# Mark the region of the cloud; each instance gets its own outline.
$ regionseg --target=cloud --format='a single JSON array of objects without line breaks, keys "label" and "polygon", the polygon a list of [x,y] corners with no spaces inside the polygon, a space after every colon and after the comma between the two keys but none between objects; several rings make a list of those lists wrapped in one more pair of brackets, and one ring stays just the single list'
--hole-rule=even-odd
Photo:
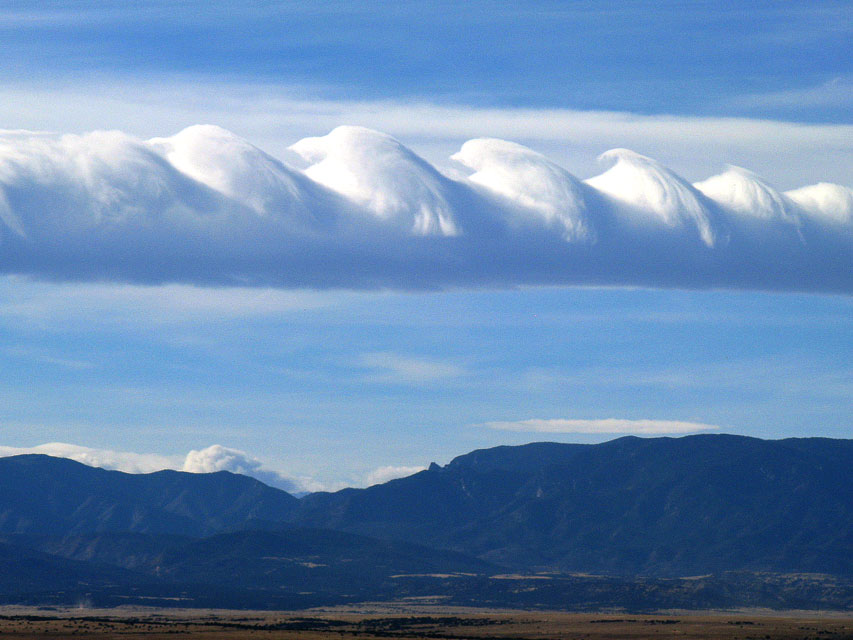
[{"label": "cloud", "polygon": [[299,496],[308,493],[322,491],[336,491],[349,486],[368,486],[415,474],[427,468],[422,466],[381,466],[366,474],[363,481],[326,483],[308,476],[292,477],[270,468],[257,458],[243,451],[218,445],[214,445],[198,450],[192,450],[185,456],[170,456],[93,448],[66,443],[55,442],[29,447],[0,446],[0,458],[28,454],[38,454],[71,459],[90,466],[136,474],[172,469],[192,473],[209,473],[225,471],[252,477],[266,484]]},{"label": "cloud", "polygon": [[467,141],[452,159],[474,171],[467,179],[474,183],[502,196],[522,209],[539,216],[546,225],[558,227],[567,241],[593,239],[591,225],[585,214],[587,205],[583,186],[580,181],[565,170],[532,150],[516,143],[492,139],[479,139]]},{"label": "cloud", "polygon": [[307,165],[304,170],[284,163],[222,128],[207,125],[190,127],[171,137],[143,141],[115,131],[70,136],[15,131],[0,134],[0,272],[55,280],[312,289],[435,289],[537,285],[597,285],[853,292],[853,191],[846,186],[823,183],[781,193],[750,171],[734,168],[694,185],[651,158],[620,148],[601,155],[607,171],[584,182],[535,151],[503,140],[481,139],[468,142],[453,157],[463,170],[452,178],[390,136],[360,127],[338,127],[327,136],[304,139],[291,146]]},{"label": "cloud", "polygon": [[840,76],[818,85],[803,88],[741,96],[732,100],[733,104],[739,106],[766,108],[780,107],[785,108],[801,108],[830,107],[841,108],[853,106],[853,78]]},{"label": "cloud", "polygon": [[361,355],[360,364],[367,368],[380,370],[380,374],[371,379],[384,382],[421,383],[428,383],[443,379],[458,377],[465,372],[462,368],[454,364],[430,359],[408,357],[389,352],[376,352]]},{"label": "cloud", "polygon": [[454,236],[459,232],[454,219],[452,199],[453,183],[445,178],[433,167],[394,139],[363,127],[338,127],[326,136],[306,138],[289,147],[310,164],[305,173],[310,178],[363,207],[381,221],[400,227],[417,235],[431,235]]},{"label": "cloud", "polygon": [[237,318],[276,317],[334,306],[340,302],[344,295],[314,291],[290,291],[259,287],[219,287],[213,296],[209,288],[178,284],[158,286],[125,284],[91,283],[36,282],[19,276],[8,276],[0,279],[0,316],[30,322],[47,318],[69,318],[101,324],[136,322],[152,325],[170,325],[203,320],[207,322]]},{"label": "cloud", "polygon": [[90,466],[122,471],[128,473],[147,473],[175,467],[179,462],[175,457],[91,448],[67,443],[54,442],[30,447],[20,447],[0,446],[0,457],[4,457],[27,454],[38,454],[71,459]]},{"label": "cloud", "polygon": [[[88,360],[70,358],[66,358],[54,356],[44,350],[20,347],[11,347],[4,350],[5,355],[15,358],[18,358],[30,361],[71,370],[82,371],[92,369],[96,367],[94,363]],[[0,314],[2,314],[2,303],[0,303]]]},{"label": "cloud", "polygon": [[209,473],[223,470],[252,477],[268,485],[293,493],[322,490],[323,485],[310,478],[293,478],[268,468],[258,459],[242,451],[215,445],[199,450],[192,450],[184,457],[98,449],[72,444],[55,442],[29,447],[0,446],[0,457],[28,454],[40,454],[71,459],[90,466],[121,471],[128,473],[150,473],[166,469],[179,469],[186,472],[199,473]]},{"label": "cloud", "polygon": [[370,486],[378,484],[382,484],[391,480],[409,476],[427,469],[423,466],[392,466],[382,466],[368,473],[365,480],[365,485]]},{"label": "cloud", "polygon": [[290,492],[299,492],[304,489],[299,482],[278,472],[265,467],[261,461],[245,452],[218,445],[213,445],[204,449],[198,450],[191,450],[187,455],[182,467],[182,471],[194,473],[210,473],[220,471],[227,471],[255,478],[268,485]]},{"label": "cloud", "polygon": [[[679,174],[694,180],[710,175],[726,162],[742,165],[774,178],[774,183],[790,188],[820,180],[847,183],[853,166],[853,124],[811,124],[742,117],[701,117],[666,114],[646,115],[625,112],[545,108],[494,108],[396,100],[366,101],[317,99],[317,87],[220,82],[193,76],[191,80],[174,77],[152,81],[111,78],[109,82],[57,83],[38,88],[7,83],[0,86],[0,121],[11,127],[38,130],[49,129],[73,132],[132,127],[130,133],[145,138],[180,129],[194,122],[214,122],[238,132],[274,156],[301,168],[306,163],[286,148],[299,139],[333,129],[342,123],[357,123],[417,144],[419,152],[445,171],[451,166],[446,159],[473,135],[513,140],[546,153],[573,174],[586,177],[597,171],[595,156],[611,147],[627,147],[662,160]],[[62,104],[62,110],[44,110],[44,104]]]},{"label": "cloud", "polygon": [[616,433],[639,434],[653,434],[692,433],[701,431],[718,430],[718,426],[701,423],[678,421],[654,420],[631,420],[610,418],[612,419],[583,420],[561,419],[533,419],[510,422],[488,422],[483,425],[487,427],[498,430],[520,432],[555,433],[612,434]]}]

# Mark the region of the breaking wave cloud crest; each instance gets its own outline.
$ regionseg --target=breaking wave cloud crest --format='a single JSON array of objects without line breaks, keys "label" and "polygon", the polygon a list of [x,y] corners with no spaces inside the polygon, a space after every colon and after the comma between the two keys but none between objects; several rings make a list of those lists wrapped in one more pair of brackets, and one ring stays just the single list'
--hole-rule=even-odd
[{"label": "breaking wave cloud crest", "polygon": [[583,181],[534,150],[500,139],[474,139],[452,156],[462,177],[449,177],[391,136],[361,127],[341,126],[324,136],[302,139],[290,148],[303,162],[299,168],[282,162],[235,135],[216,126],[198,124],[171,137],[144,141],[114,130],[69,136],[19,131],[0,131],[0,272],[60,280],[359,289],[431,289],[541,285],[597,285],[853,292],[853,191],[847,186],[821,183],[781,193],[749,170],[733,167],[694,185],[654,160],[623,148],[602,154],[605,172]]}]

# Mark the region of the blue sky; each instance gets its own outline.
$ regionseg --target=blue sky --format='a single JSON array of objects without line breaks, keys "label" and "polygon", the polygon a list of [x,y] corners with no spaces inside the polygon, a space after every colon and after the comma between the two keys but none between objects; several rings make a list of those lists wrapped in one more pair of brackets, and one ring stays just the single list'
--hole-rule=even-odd
[{"label": "blue sky", "polygon": [[[283,3],[275,2],[126,2],[119,6],[97,2],[10,2],[0,16],[0,29],[6,54],[5,75],[28,82],[34,73],[53,81],[84,76],[121,74],[141,78],[182,75],[311,87],[326,98],[415,99],[485,105],[567,107],[654,113],[785,116],[813,121],[850,121],[849,98],[851,44],[848,2],[751,2],[748,8],[716,2],[480,2],[441,2],[362,3],[358,2]],[[848,94],[831,91],[832,82],[847,82]],[[811,99],[796,100],[796,92],[811,92]]]},{"label": "blue sky", "polygon": [[[718,283],[694,290],[623,287],[521,287],[514,281],[427,293],[392,285],[383,292],[297,288],[198,286],[179,277],[165,286],[136,285],[107,265],[96,277],[54,269],[41,276],[5,269],[0,291],[0,446],[26,448],[53,441],[181,461],[188,451],[219,444],[245,452],[281,474],[334,486],[362,483],[381,466],[414,468],[480,447],[545,439],[593,442],[615,437],[612,433],[541,433],[489,427],[535,419],[683,421],[760,437],[851,436],[853,305],[849,293],[787,292],[732,291]],[[221,125],[287,162],[298,162],[288,147],[304,136],[323,136],[340,124],[366,125],[396,137],[443,171],[455,171],[448,157],[471,137],[494,136],[524,143],[584,179],[601,172],[594,156],[612,147],[628,147],[655,158],[690,181],[701,181],[730,163],[754,169],[782,191],[826,180],[853,188],[853,11],[845,2],[756,2],[736,10],[719,3],[394,3],[171,3],[11,2],[0,9],[0,128],[78,133],[116,128],[138,137],[169,136],[197,122]],[[848,248],[824,258],[850,264]]]}]

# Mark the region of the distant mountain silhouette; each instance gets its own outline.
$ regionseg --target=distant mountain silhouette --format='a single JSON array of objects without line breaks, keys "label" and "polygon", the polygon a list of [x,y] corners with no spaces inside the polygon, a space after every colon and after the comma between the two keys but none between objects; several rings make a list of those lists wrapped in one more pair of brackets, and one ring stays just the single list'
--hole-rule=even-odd
[{"label": "distant mountain silhouette", "polygon": [[94,468],[70,460],[40,455],[22,455],[0,459],[0,533],[24,533],[53,534],[126,531],[201,536],[241,527],[251,520],[280,520],[299,504],[296,498],[251,478],[223,471],[209,474],[194,474],[167,470],[148,474],[131,474]]},{"label": "distant mountain silhouette", "polygon": [[478,451],[455,458],[450,464],[369,488],[306,496],[294,517],[299,523],[450,548],[522,570],[541,569],[603,573],[678,576],[739,569],[770,571],[810,571],[853,575],[853,441],[812,438],[771,441],[728,435],[702,435],[679,438],[623,438],[597,445],[535,444]]},{"label": "distant mountain silhouette", "polygon": [[[139,475],[96,469],[68,460],[32,455],[0,459],[0,572],[0,594],[53,593],[47,600],[67,598],[71,584],[92,585],[104,603],[142,597],[169,600],[188,592],[196,606],[286,606],[442,594],[455,603],[497,606],[620,606],[630,601],[636,606],[847,606],[853,599],[853,440],[795,439],[768,441],[725,434],[674,438],[623,438],[596,445],[541,443],[476,451],[408,477],[367,488],[312,494],[299,499],[250,478],[229,473],[193,474],[170,471]],[[778,575],[820,573],[834,578],[787,579]],[[669,583],[661,578],[718,575]],[[607,576],[596,580],[576,577],[580,573]],[[535,572],[551,572],[548,577],[527,578]]]}]

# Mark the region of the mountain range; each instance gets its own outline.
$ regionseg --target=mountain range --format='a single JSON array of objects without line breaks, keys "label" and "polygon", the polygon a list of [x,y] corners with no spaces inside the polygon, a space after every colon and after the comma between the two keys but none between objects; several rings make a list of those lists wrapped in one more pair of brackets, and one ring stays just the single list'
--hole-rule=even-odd
[{"label": "mountain range", "polygon": [[428,596],[459,604],[572,608],[746,606],[853,608],[853,441],[815,438],[770,441],[731,435],[701,435],[678,438],[623,438],[596,445],[540,443],[475,451],[408,477],[365,488],[310,494],[299,499],[251,478],[226,472],[197,474],[169,471],[138,475],[93,468],[65,459],[30,454],[0,460],[0,602],[56,602],[82,598],[112,605],[132,601],[190,605],[285,608],[354,601]]}]

